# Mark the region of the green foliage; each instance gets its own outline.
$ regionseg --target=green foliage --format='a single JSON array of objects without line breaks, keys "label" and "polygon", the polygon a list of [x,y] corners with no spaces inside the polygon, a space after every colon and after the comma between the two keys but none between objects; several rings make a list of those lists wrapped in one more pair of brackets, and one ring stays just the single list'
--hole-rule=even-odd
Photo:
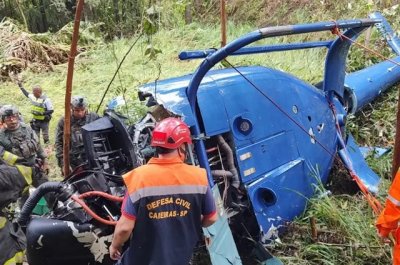
[{"label": "green foliage", "polygon": [[192,1],[188,0],[179,0],[177,1],[161,1],[161,22],[165,28],[166,27],[170,28],[173,27],[180,27],[186,24],[185,21],[185,11],[187,7],[190,3]]},{"label": "green foliage", "polygon": [[[91,23],[87,23],[82,21],[80,25],[79,34],[78,45],[85,46],[90,45],[101,42],[103,40],[102,36],[101,29],[105,23],[99,23],[95,24]],[[52,36],[55,42],[70,45],[72,39],[73,29],[73,23],[71,22],[62,28],[54,34],[48,34],[48,36]]]},{"label": "green foliage", "polygon": [[154,35],[157,31],[157,27],[153,21],[148,18],[144,18],[143,25],[143,30],[146,34],[150,36],[150,35]]},{"label": "green foliage", "polygon": [[145,52],[144,53],[145,56],[149,57],[150,60],[152,60],[156,59],[157,54],[158,54],[162,53],[161,49],[155,48],[153,45],[149,44],[146,48]]},{"label": "green foliage", "polygon": [[[220,24],[220,0],[209,0],[205,1],[195,0],[165,0],[161,1],[147,0],[85,0],[83,20],[96,24],[103,23],[102,30],[106,39],[113,39],[114,37],[131,36],[139,29],[143,20],[145,25],[150,21],[165,28],[181,27],[187,23],[189,13],[193,22]],[[246,0],[226,1],[227,20],[236,24],[248,23],[259,26],[301,23],[325,20],[329,21],[335,19],[345,18],[364,17],[373,10],[382,10],[391,22],[397,22],[399,8],[393,1],[350,0],[345,3],[338,4],[337,1],[331,0],[316,1],[298,0],[291,1],[287,0],[274,1],[260,0],[252,0],[250,5]],[[67,24],[73,21],[75,1],[69,0],[22,0],[18,1],[4,0],[4,4],[0,9],[0,17],[11,17],[23,23],[25,17],[30,31],[34,32],[57,31]],[[22,12],[18,11],[18,2]]]}]

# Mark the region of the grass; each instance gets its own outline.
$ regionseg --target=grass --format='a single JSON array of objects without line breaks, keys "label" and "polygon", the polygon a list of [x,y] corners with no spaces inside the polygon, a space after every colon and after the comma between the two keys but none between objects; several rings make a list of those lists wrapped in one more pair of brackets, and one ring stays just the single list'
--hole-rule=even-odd
[{"label": "grass", "polygon": [[[382,245],[377,238],[373,224],[375,218],[362,196],[334,195],[317,197],[310,200],[309,210],[289,227],[288,232],[282,239],[282,244],[275,247],[274,253],[286,264],[390,264],[389,248]],[[127,57],[107,96],[106,101],[124,91],[133,105],[140,106],[136,98],[137,86],[154,80],[177,76],[193,72],[201,61],[179,61],[177,55],[183,48],[188,50],[219,47],[219,26],[203,25],[194,23],[179,29],[163,30],[152,37],[152,43],[163,51],[153,61],[143,55],[148,45],[147,39],[142,38]],[[96,108],[118,65],[135,38],[115,40],[111,43],[100,43],[90,47],[76,58],[73,94],[85,95],[91,103],[92,111]],[[390,146],[393,142],[394,106],[397,99],[394,88],[376,103],[370,106],[349,120],[349,131],[353,133],[359,142],[366,144]],[[291,73],[308,82],[316,83],[323,79],[325,50],[304,50],[298,51],[227,58],[233,65],[267,65]],[[64,94],[67,71],[66,65],[58,65],[54,72],[36,73],[27,71],[23,73],[24,83],[27,89],[36,84],[40,84],[48,96],[52,99],[55,109],[54,117],[50,124],[51,134],[51,142],[54,142],[56,121],[64,114]],[[18,105],[26,120],[30,119],[28,101],[20,92],[17,86],[10,82],[1,83],[2,98],[0,103],[10,103]],[[388,176],[390,168],[391,154],[381,159],[368,158],[371,167],[382,176]],[[228,41],[255,29],[253,25],[236,25],[229,22]],[[266,41],[262,43],[278,43],[316,38],[323,39],[331,36],[326,34],[318,35],[313,34],[299,37],[282,37]],[[317,243],[312,239],[309,218],[315,218],[320,237]],[[54,154],[50,154],[50,162],[52,166],[52,177],[59,177],[59,172],[55,164]],[[382,202],[389,182],[383,179],[380,197]],[[321,195],[325,192],[323,187],[319,187]],[[366,62],[355,61],[354,65]]]},{"label": "grass", "polygon": [[[309,200],[308,210],[304,214],[288,225],[287,230],[281,239],[283,243],[274,243],[272,250],[273,254],[277,256],[286,264],[306,264],[311,265],[328,264],[339,265],[352,264],[356,265],[367,264],[391,264],[390,247],[382,244],[376,233],[374,226],[375,217],[363,196],[355,190],[349,194],[344,194],[343,191],[350,191],[347,187],[351,181],[344,169],[337,164],[332,173],[332,181],[341,185],[329,185],[329,191],[320,184],[315,186],[316,196]],[[379,200],[383,201],[390,182],[386,179],[382,179],[381,189],[377,196]],[[311,224],[311,220],[315,222],[314,229]],[[317,235],[312,235],[315,230]],[[387,160],[389,156],[382,159]]]}]

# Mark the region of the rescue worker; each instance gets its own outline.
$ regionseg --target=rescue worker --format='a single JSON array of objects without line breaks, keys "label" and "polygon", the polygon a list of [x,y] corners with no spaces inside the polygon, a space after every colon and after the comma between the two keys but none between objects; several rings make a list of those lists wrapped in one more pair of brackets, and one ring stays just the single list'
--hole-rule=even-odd
[{"label": "rescue worker", "polygon": [[396,174],[395,178],[389,190],[384,209],[381,213],[377,220],[376,225],[379,236],[386,241],[391,234],[395,240],[395,244],[393,248],[393,265],[400,265],[400,229],[399,225],[400,217],[400,168]]},{"label": "rescue worker", "polygon": [[[2,120],[0,117],[0,129],[0,130],[5,127],[5,125]],[[2,112],[2,109],[3,105],[1,103],[0,108],[0,116],[1,118],[2,113],[1,115]]]},{"label": "rescue worker", "polygon": [[34,85],[32,89],[32,93],[27,92],[20,81],[18,85],[22,92],[30,101],[32,106],[31,107],[32,119],[30,123],[31,127],[36,133],[40,141],[40,132],[42,132],[43,139],[45,145],[49,143],[49,123],[52,117],[52,113],[54,112],[53,106],[51,100],[46,95],[42,93],[42,88],[38,85]]},{"label": "rescue worker", "polygon": [[[86,158],[83,145],[82,133],[81,132],[81,127],[99,118],[97,114],[88,111],[88,103],[87,99],[81,96],[74,96],[71,101],[71,127],[70,150],[70,167],[72,172],[76,167],[78,167],[86,162]],[[64,127],[64,116],[58,122],[56,130],[56,142],[55,140],[56,157],[58,161],[58,165],[63,173],[63,149]]]},{"label": "rescue worker", "polygon": [[[26,124],[20,121],[20,115],[17,107],[10,105],[4,105],[1,110],[1,118],[3,123],[5,123],[6,127],[0,130],[0,145],[7,151],[17,156],[22,161],[25,166],[34,167],[37,163],[41,170],[36,171],[32,178],[32,183],[34,187],[38,187],[41,184],[48,181],[46,173],[48,173],[48,166],[46,160],[46,156],[40,144],[36,133]],[[21,203],[23,204],[29,195],[29,189],[24,194]]]},{"label": "rescue worker", "polygon": [[32,175],[34,171],[32,168],[18,164],[20,160],[18,157],[6,151],[0,146],[0,251],[0,264],[23,264],[24,251],[26,247],[26,241],[25,236],[20,227],[14,221],[15,209],[15,205],[13,205],[21,196],[24,190],[28,189],[32,182]]},{"label": "rescue worker", "polygon": [[[188,265],[194,248],[201,237],[201,227],[207,227],[214,223],[217,219],[215,203],[207,180],[206,171],[201,168],[185,164],[184,162],[188,145],[192,143],[188,126],[178,118],[167,118],[158,123],[153,132],[151,145],[157,149],[158,157],[150,159],[147,165],[136,168],[123,176],[127,191],[121,210],[122,214],[116,226],[112,243],[110,247],[110,257],[115,260],[121,259],[118,264],[133,264],[148,265],[152,264],[175,265]],[[129,247],[121,257],[123,243],[131,237]]]}]

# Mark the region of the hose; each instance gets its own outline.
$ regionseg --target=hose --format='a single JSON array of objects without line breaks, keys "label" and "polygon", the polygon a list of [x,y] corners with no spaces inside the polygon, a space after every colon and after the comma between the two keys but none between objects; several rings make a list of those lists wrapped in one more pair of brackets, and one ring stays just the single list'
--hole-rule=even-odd
[{"label": "hose", "polygon": [[17,221],[22,227],[25,227],[35,206],[43,196],[50,192],[60,192],[61,190],[64,186],[64,184],[60,182],[46,182],[41,185],[33,192],[32,193],[25,203],[20,213],[20,215]]},{"label": "hose", "polygon": [[233,173],[231,171],[223,170],[211,170],[211,173],[213,177],[233,177]]},{"label": "hose", "polygon": [[115,226],[117,223],[117,221],[113,221],[107,220],[99,216],[87,206],[85,202],[79,198],[80,197],[76,195],[72,195],[71,198],[72,199],[80,205],[81,205],[84,210],[91,216],[96,220],[104,224],[109,225]]},{"label": "hose", "polygon": [[[25,203],[18,219],[18,223],[23,227],[25,227],[34,208],[41,198],[46,194],[50,192],[60,192],[64,185],[63,183],[57,182],[46,182],[39,186],[31,195]],[[111,195],[107,193],[98,191],[91,191],[78,195],[72,195],[71,198],[81,206],[88,214],[98,221],[102,223],[107,225],[111,225],[115,226],[117,222],[115,221],[110,221],[100,217],[88,207],[86,203],[82,199],[89,197],[96,196],[100,196],[115,202],[122,202],[123,198],[116,196]]]},{"label": "hose", "polygon": [[239,188],[240,184],[240,181],[237,169],[236,168],[234,163],[234,159],[233,152],[230,146],[229,145],[221,135],[220,135],[217,137],[218,143],[225,154],[227,159],[228,169],[231,173],[232,171],[232,186],[236,188]]}]

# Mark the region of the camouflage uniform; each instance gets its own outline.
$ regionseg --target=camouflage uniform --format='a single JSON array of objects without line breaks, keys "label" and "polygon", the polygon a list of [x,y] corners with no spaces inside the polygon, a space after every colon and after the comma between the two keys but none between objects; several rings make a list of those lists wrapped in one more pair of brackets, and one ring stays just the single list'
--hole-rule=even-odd
[{"label": "camouflage uniform", "polygon": [[[11,131],[4,128],[0,130],[0,145],[4,147],[5,150],[21,158],[21,164],[31,167],[35,166],[36,158],[40,158],[44,163],[46,156],[39,142],[39,140],[35,132],[29,126],[22,122],[16,130]],[[38,187],[41,184],[48,181],[47,176],[43,172],[39,171],[33,177],[33,181],[32,183],[34,187]]]},{"label": "camouflage uniform", "polygon": [[[70,150],[70,166],[72,170],[73,170],[80,165],[84,164],[87,160],[85,155],[81,130],[81,127],[99,118],[99,116],[95,113],[88,112],[84,118],[80,119],[76,119],[71,114],[71,127]],[[56,155],[60,168],[63,169],[63,148],[64,126],[64,116],[59,121],[57,125],[56,132],[56,141],[55,143]]]},{"label": "camouflage uniform", "polygon": [[[36,158],[41,158],[43,163],[46,158],[45,154],[40,144],[37,136],[35,132],[27,125],[21,122],[18,128],[14,130],[9,130],[5,128],[0,130],[0,145],[7,151],[19,157],[23,165],[31,167],[35,167]],[[37,187],[43,183],[48,181],[47,175],[41,170],[35,170],[35,171],[32,177],[32,186]],[[21,208],[29,196],[29,190],[26,190],[22,195],[20,203],[21,203]],[[48,200],[47,196],[45,200]]]},{"label": "camouflage uniform", "polygon": [[32,168],[20,165],[13,164],[18,161],[17,157],[7,152],[2,152],[2,158],[8,159],[8,161],[0,159],[0,250],[0,264],[22,264],[24,255],[24,251],[26,247],[26,241],[25,236],[20,227],[15,223],[13,223],[13,211],[8,209],[10,204],[14,203],[22,195],[23,191],[27,189],[32,182],[32,173],[34,172]]},{"label": "camouflage uniform", "polygon": [[40,144],[37,136],[35,132],[26,124],[21,122],[19,127],[15,130],[9,130],[5,128],[0,130],[0,144],[5,150],[10,152],[24,159],[26,162],[25,164],[29,166],[34,166],[36,158],[40,158],[45,161],[46,156]]}]

